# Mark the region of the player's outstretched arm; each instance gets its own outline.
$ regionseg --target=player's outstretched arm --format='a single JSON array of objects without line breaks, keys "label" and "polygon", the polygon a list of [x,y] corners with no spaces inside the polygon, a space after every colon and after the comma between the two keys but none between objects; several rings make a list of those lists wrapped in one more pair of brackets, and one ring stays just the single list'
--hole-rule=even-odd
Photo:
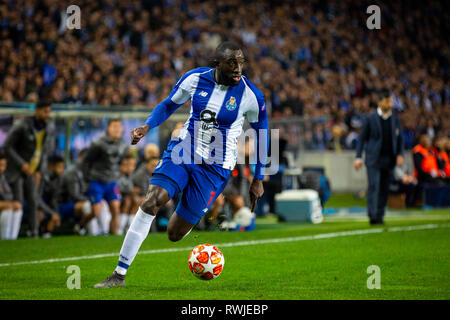
[{"label": "player's outstretched arm", "polygon": [[183,76],[179,82],[176,85],[169,96],[155,107],[155,108],[147,119],[144,125],[133,129],[131,132],[131,144],[134,145],[138,143],[149,131],[150,129],[158,126],[168,119],[173,113],[177,109],[185,103],[190,97],[189,91],[181,86],[184,82],[186,76]]},{"label": "player's outstretched arm", "polygon": [[131,132],[131,144],[134,145],[138,143],[149,131],[150,129],[158,126],[168,119],[173,112],[183,104],[176,103],[172,101],[170,96],[164,100],[159,104],[155,108],[146,121],[144,125],[134,128]]}]

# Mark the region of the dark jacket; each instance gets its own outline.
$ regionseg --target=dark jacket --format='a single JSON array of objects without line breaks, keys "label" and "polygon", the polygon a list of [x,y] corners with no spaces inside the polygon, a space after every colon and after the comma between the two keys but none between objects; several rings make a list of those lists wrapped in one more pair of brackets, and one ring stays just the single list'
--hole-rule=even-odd
[{"label": "dark jacket", "polygon": [[0,177],[0,201],[12,201],[14,197],[13,198],[13,193],[8,183],[4,174],[1,174]]},{"label": "dark jacket", "polygon": [[130,175],[120,174],[120,175],[117,181],[120,192],[123,195],[127,195],[132,193],[133,189],[134,185],[133,187],[132,176]]},{"label": "dark jacket", "polygon": [[87,189],[87,184],[84,177],[82,172],[81,163],[77,162],[74,165],[64,172],[61,178],[61,182],[59,196],[59,203],[84,201],[88,200],[86,195]]},{"label": "dark jacket", "polygon": [[[374,113],[367,115],[364,120],[361,132],[359,136],[356,150],[357,152],[356,157],[361,159],[363,150],[365,150],[365,163],[367,167],[376,167],[380,158],[380,153],[382,146],[382,129],[380,119],[376,111]],[[390,117],[392,132],[392,142],[393,154],[394,156],[403,155],[404,150],[402,129],[400,120],[398,116],[394,111]]]},{"label": "dark jacket", "polygon": [[[35,122],[34,118],[32,115],[31,117],[27,117],[13,125],[4,143],[4,151],[7,157],[8,164],[8,168],[5,174],[9,182],[13,182],[17,180],[22,173],[21,168],[24,163],[30,161],[36,149]],[[39,171],[47,169],[47,157],[54,151],[55,145],[55,129],[53,121],[49,121],[45,128],[45,134],[39,166],[37,169]]]},{"label": "dark jacket", "polygon": [[45,215],[50,215],[59,211],[58,193],[60,189],[61,177],[57,176],[54,174],[46,174],[41,176],[41,180],[39,186],[39,192],[40,198],[38,208],[43,211]]},{"label": "dark jacket", "polygon": [[146,166],[146,164],[144,161],[139,167],[131,176],[132,182],[134,186],[140,189],[139,194],[140,195],[145,195],[149,186],[149,183],[152,176],[152,173],[149,172]]},{"label": "dark jacket", "polygon": [[94,140],[88,148],[83,164],[83,170],[87,177],[88,181],[98,181],[102,183],[108,183],[119,180],[119,168],[121,160],[126,154],[128,148],[126,143],[122,140],[114,141],[104,132],[100,137]]}]

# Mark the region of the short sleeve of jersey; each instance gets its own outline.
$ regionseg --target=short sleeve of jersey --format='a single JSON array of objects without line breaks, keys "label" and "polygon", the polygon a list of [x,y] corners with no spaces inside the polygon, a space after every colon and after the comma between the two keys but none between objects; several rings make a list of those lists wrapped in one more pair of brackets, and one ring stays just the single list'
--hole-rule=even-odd
[{"label": "short sleeve of jersey", "polygon": [[169,97],[173,103],[177,104],[184,104],[191,97],[190,82],[190,78],[186,77],[188,78],[181,78],[174,88],[169,96]]},{"label": "short sleeve of jersey", "polygon": [[260,122],[262,113],[266,113],[264,96],[261,91],[248,81],[248,84],[255,97],[255,98],[251,99],[252,102],[250,107],[246,114],[248,122],[251,123]]},{"label": "short sleeve of jersey", "polygon": [[195,79],[197,78],[197,74],[206,71],[210,68],[196,68],[184,74],[177,83],[169,96],[172,101],[177,104],[184,104],[187,100],[191,98],[195,91]]}]

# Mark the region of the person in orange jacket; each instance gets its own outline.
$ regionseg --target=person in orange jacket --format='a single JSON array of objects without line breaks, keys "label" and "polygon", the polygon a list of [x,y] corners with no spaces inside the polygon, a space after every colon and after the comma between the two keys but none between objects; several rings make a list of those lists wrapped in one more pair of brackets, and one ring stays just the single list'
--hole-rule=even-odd
[{"label": "person in orange jacket", "polygon": [[443,172],[446,180],[450,182],[450,153],[449,155],[450,149],[450,138],[444,137],[439,140],[438,145],[439,150],[438,151],[438,158],[440,162],[441,166],[440,168]]},{"label": "person in orange jacket", "polygon": [[419,143],[413,149],[413,157],[415,170],[414,171],[414,176],[418,179],[419,183],[432,183],[437,182],[442,175],[442,171],[439,170],[437,159],[434,153],[430,150],[431,146],[431,142],[429,136],[423,133],[419,138]]}]

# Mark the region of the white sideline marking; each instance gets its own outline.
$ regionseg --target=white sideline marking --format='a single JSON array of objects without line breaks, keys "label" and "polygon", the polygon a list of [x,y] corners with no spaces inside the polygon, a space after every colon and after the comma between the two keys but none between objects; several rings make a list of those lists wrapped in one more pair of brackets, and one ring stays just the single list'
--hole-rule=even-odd
[{"label": "white sideline marking", "polygon": [[[408,231],[432,229],[443,228],[449,228],[450,224],[427,224],[425,225],[391,227],[386,229],[382,228],[366,229],[326,233],[311,235],[294,237],[278,238],[255,240],[224,243],[215,244],[219,247],[224,247],[245,246],[272,243],[277,243],[312,240],[334,238],[339,237],[387,232],[393,232]],[[119,253],[111,253],[73,257],[40,260],[6,263],[0,264],[0,267],[37,264],[79,260],[95,259],[114,256],[118,257]],[[161,253],[187,251],[192,250],[192,247],[186,247],[182,248],[172,248],[145,250],[138,253],[139,254],[144,254]]]}]

